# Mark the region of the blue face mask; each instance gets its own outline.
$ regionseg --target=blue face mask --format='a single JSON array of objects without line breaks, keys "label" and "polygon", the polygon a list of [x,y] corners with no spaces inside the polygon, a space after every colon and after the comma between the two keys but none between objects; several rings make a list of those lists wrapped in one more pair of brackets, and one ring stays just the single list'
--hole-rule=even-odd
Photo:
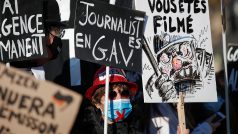
[{"label": "blue face mask", "polygon": [[132,110],[132,106],[130,102],[130,99],[120,99],[116,100],[110,101],[108,103],[108,120],[112,121],[113,122],[118,122],[123,120],[128,117],[128,116]]}]

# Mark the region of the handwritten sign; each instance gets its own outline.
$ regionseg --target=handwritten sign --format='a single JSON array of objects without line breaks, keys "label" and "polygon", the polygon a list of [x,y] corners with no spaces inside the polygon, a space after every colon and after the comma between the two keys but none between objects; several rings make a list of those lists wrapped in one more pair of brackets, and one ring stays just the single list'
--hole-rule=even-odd
[{"label": "handwritten sign", "polygon": [[238,82],[237,84],[238,78],[238,69],[237,65],[238,61],[238,44],[230,43],[228,45],[227,59],[228,63],[228,81],[229,91],[232,92],[236,91],[237,93],[238,89]]},{"label": "handwritten sign", "polygon": [[144,17],[144,13],[123,8],[107,4],[92,0],[78,0],[76,15],[75,26],[75,46],[76,56],[83,60],[87,60],[88,61],[105,65],[109,65],[120,68],[141,72],[141,46],[140,42],[141,40],[143,27]]},{"label": "handwritten sign", "polygon": [[144,0],[146,1],[136,0],[136,10],[146,11],[147,19],[148,17],[145,29],[145,38],[148,43],[151,54],[156,61],[156,69],[153,68],[145,52],[142,54],[143,80],[145,102],[177,102],[178,91],[186,92],[185,102],[211,102],[217,100],[215,77],[213,54],[211,36],[208,4],[207,0],[182,1],[180,0]]},{"label": "handwritten sign", "polygon": [[8,68],[1,64],[0,65],[0,127],[4,131],[8,131],[8,133],[16,134],[20,133],[25,134],[37,134],[41,133],[58,134],[66,134],[70,133],[71,128],[78,111],[78,109],[82,100],[82,97],[75,93],[69,90],[55,84],[45,81],[41,81],[37,80],[30,75],[17,70],[13,68]]},{"label": "handwritten sign", "polygon": [[43,15],[43,4],[42,0],[1,0],[0,3],[0,61],[7,61],[5,62],[14,61],[18,61],[31,59],[46,56],[47,54],[45,46],[44,34]]}]

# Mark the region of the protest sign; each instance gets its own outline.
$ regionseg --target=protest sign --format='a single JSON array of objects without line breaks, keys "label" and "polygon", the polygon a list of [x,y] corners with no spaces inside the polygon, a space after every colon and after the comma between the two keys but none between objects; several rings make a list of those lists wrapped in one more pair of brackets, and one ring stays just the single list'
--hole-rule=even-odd
[{"label": "protest sign", "polygon": [[43,13],[43,0],[1,0],[0,3],[0,61],[6,61],[4,62],[15,61],[19,61],[37,58],[47,56],[47,52],[45,46],[44,34]]},{"label": "protest sign", "polygon": [[132,10],[111,5],[101,2],[93,0],[78,0],[77,5],[75,24],[75,46],[76,56],[82,60],[86,60],[92,62],[105,65],[109,65],[115,67],[141,72],[141,40],[143,27],[144,17],[144,13],[137,11]]},{"label": "protest sign", "polygon": [[178,90],[182,90],[186,93],[185,102],[210,102],[218,100],[217,99],[215,77],[215,73],[213,56],[211,36],[209,15],[208,2],[205,0],[197,1],[163,0],[145,0],[147,1],[136,0],[136,10],[145,11],[147,16],[147,22],[145,28],[145,39],[148,45],[152,55],[155,60],[157,67],[153,68],[148,58],[146,53],[142,53],[142,67],[143,75],[142,73],[143,82],[144,98],[145,102],[177,102]]},{"label": "protest sign", "polygon": [[41,133],[56,134],[66,134],[70,133],[71,128],[77,114],[80,105],[82,100],[82,97],[75,93],[67,89],[52,83],[45,81],[41,81],[37,80],[30,75],[13,68],[9,68],[1,64],[0,65],[0,128],[3,128],[4,130],[8,129],[8,133],[17,134],[19,133],[24,134],[37,134]]},{"label": "protest sign", "polygon": [[232,92],[237,92],[238,90],[238,69],[237,65],[238,59],[238,44],[233,43],[229,43],[228,46],[227,58],[228,66],[228,83],[229,91]]}]

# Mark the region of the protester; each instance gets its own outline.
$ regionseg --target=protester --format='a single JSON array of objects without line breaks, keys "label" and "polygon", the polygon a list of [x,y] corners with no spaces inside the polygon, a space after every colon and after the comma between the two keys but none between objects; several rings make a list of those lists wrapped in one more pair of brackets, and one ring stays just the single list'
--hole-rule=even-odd
[{"label": "protester", "polygon": [[[132,100],[138,90],[137,84],[128,81],[125,76],[125,72],[121,69],[114,68],[110,68],[109,75],[109,94],[108,111],[108,115],[106,118],[104,115],[105,84],[105,80],[106,76],[105,67],[101,67],[96,73],[94,77],[93,85],[86,91],[85,96],[91,103],[84,109],[84,116],[81,128],[81,133],[93,134],[96,133],[103,133],[104,125],[104,119],[107,118],[108,120],[108,133],[123,133],[127,134],[134,133],[138,134],[143,132],[142,128],[140,125],[140,121],[141,116],[138,115],[137,110],[134,106]],[[142,107],[137,107],[140,108]]]},{"label": "protester", "polygon": [[60,37],[63,29],[66,25],[61,22],[60,14],[59,11],[59,7],[56,0],[47,0],[49,1],[44,1],[44,12],[45,26],[46,42],[48,57],[44,58],[37,59],[36,62],[37,65],[42,65],[48,61],[56,58],[57,54],[58,55],[61,50],[62,46],[62,42]]},{"label": "protester", "polygon": [[[238,121],[237,110],[238,112],[237,105],[237,96],[238,94],[235,92],[230,92],[232,91],[230,85],[228,85],[229,87],[229,103],[225,103],[225,83],[224,79],[225,79],[224,73],[225,74],[224,70],[222,70],[218,72],[217,71],[216,76],[217,91],[218,101],[217,102],[209,103],[204,103],[204,105],[208,111],[213,112],[215,112],[219,111],[226,115],[226,104],[229,104],[230,123],[230,129],[231,133],[238,133]],[[226,121],[223,121],[215,134],[225,134],[227,133],[226,129]],[[230,64],[228,62],[228,71],[229,69]]]}]

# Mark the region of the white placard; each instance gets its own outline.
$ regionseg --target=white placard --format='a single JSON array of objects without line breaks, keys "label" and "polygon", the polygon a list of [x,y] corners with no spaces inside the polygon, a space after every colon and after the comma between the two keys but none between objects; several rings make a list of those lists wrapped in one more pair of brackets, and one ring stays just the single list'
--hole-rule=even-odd
[{"label": "white placard", "polygon": [[186,93],[185,102],[212,102],[217,100],[214,63],[210,25],[208,1],[206,0],[185,1],[177,0],[136,0],[136,10],[145,11],[147,16],[147,21],[144,33],[145,37],[153,56],[158,64],[157,69],[158,76],[156,76],[153,68],[148,59],[147,55],[144,52],[142,56],[143,82],[144,98],[145,102],[153,103],[154,102],[177,102],[177,89],[183,89]]}]

